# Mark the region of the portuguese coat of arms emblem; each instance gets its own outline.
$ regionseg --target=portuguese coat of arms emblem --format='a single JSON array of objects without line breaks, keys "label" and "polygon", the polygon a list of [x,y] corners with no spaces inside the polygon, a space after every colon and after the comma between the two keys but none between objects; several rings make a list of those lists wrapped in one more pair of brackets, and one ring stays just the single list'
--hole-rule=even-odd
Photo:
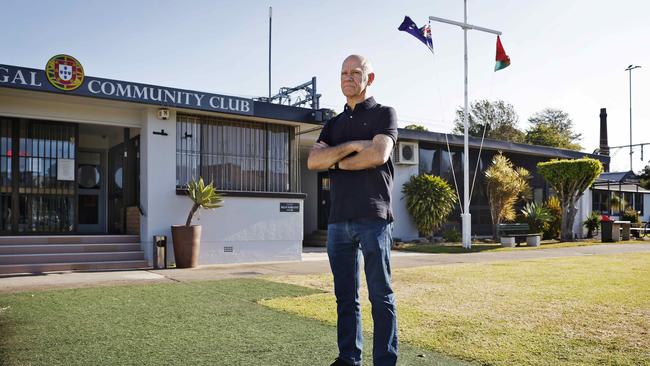
[{"label": "portuguese coat of arms emblem", "polygon": [[60,90],[67,91],[71,91],[76,89],[82,85],[84,77],[83,67],[78,60],[71,56],[61,54],[53,57],[48,61],[45,70],[47,78],[51,85]]}]

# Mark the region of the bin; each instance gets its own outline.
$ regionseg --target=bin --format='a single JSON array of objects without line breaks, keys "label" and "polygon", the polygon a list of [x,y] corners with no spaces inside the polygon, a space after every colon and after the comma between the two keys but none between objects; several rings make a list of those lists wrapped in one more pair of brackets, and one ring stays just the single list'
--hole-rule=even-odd
[{"label": "bin", "polygon": [[601,241],[604,242],[613,242],[613,234],[614,222],[612,221],[601,221]]},{"label": "bin", "polygon": [[163,235],[153,235],[153,255],[154,269],[167,269],[167,237]]}]

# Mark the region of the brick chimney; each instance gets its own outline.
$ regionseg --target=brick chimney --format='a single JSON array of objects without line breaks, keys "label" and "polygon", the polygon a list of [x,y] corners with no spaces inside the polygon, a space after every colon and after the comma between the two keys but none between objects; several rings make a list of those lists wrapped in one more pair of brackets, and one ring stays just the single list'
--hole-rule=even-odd
[{"label": "brick chimney", "polygon": [[[600,108],[600,142],[599,153],[600,155],[609,156],[610,154],[610,150],[608,145],[607,126],[607,117],[606,108]],[[609,171],[609,164],[604,164],[604,171],[607,172]]]}]

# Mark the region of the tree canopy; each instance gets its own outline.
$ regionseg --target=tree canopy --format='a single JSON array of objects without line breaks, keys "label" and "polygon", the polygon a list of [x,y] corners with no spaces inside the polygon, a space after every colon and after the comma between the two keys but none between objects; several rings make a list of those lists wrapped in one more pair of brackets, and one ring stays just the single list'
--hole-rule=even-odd
[{"label": "tree canopy", "polygon": [[[482,137],[484,128],[488,128],[485,134],[485,138],[490,138],[514,142],[524,142],[525,134],[518,127],[519,118],[512,105],[501,100],[491,101],[485,99],[472,102],[470,106],[468,121],[468,132],[470,136]],[[453,133],[460,134],[464,134],[464,110],[460,106],[456,111]]]},{"label": "tree canopy", "polygon": [[526,131],[525,142],[530,144],[555,147],[574,150],[581,150],[582,148],[578,141],[582,138],[581,134],[575,132],[573,122],[567,113],[559,109],[548,108],[536,113],[528,119],[530,126]]},{"label": "tree canopy", "polygon": [[420,131],[429,131],[427,128],[421,125],[413,124],[411,124],[404,127],[406,129]]},{"label": "tree canopy", "polygon": [[546,162],[541,162],[537,164],[538,172],[554,189],[560,201],[562,209],[561,234],[562,240],[569,241],[574,241],[573,225],[577,209],[576,205],[577,201],[603,171],[603,166],[599,160],[588,158],[571,160],[553,160]]},{"label": "tree canopy", "polygon": [[456,194],[447,182],[439,176],[435,176],[424,173],[424,174],[411,176],[408,182],[403,185],[402,192],[405,196],[407,209],[419,231],[430,235],[445,222],[446,218],[452,211],[457,201]]},{"label": "tree canopy", "polygon": [[640,183],[643,188],[648,189],[650,190],[650,164],[645,166],[645,168],[641,171],[640,176]]}]

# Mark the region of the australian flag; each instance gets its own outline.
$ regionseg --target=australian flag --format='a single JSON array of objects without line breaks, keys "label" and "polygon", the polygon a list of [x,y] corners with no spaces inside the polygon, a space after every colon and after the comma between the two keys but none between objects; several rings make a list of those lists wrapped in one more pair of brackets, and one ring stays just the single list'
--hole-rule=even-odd
[{"label": "australian flag", "polygon": [[431,32],[429,25],[426,25],[420,28],[412,21],[410,17],[405,16],[404,20],[398,28],[398,30],[407,32],[412,35],[426,45],[430,50],[433,54],[433,46]]}]

